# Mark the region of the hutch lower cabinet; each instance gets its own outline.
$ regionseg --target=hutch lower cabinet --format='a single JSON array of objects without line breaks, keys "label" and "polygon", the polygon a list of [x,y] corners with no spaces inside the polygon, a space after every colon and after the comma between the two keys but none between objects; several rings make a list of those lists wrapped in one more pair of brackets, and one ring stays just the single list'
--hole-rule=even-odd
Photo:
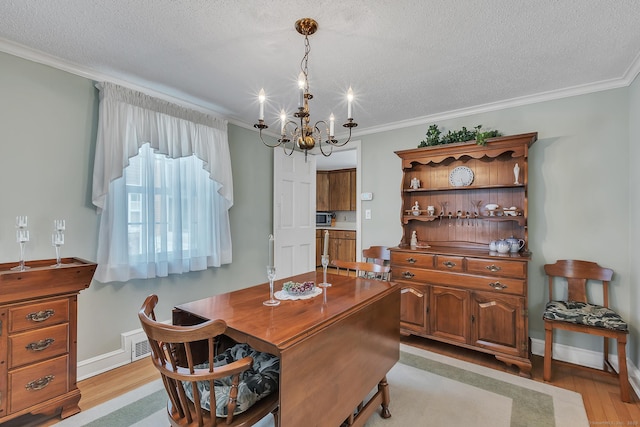
[{"label": "hutch lower cabinet", "polygon": [[[471,142],[442,145],[395,152],[402,160],[403,173],[401,218],[404,236],[399,246],[391,249],[392,280],[401,286],[401,332],[425,337],[492,354],[499,360],[519,368],[521,376],[530,377],[531,369],[528,329],[528,281],[527,268],[531,255],[528,249],[528,228],[527,168],[528,148],[538,138],[536,133],[488,139],[485,146]],[[493,241],[492,249],[499,242],[500,252],[488,249]],[[504,247],[508,238],[519,243]]]},{"label": "hutch lower cabinet", "polygon": [[18,263],[0,264],[0,423],[28,413],[52,415],[60,411],[61,418],[65,418],[80,411],[78,405],[81,395],[76,383],[77,359],[77,294],[89,286],[97,265],[77,258],[62,258],[63,265],[55,268],[56,259],[27,262],[27,269],[20,271],[12,270]]}]

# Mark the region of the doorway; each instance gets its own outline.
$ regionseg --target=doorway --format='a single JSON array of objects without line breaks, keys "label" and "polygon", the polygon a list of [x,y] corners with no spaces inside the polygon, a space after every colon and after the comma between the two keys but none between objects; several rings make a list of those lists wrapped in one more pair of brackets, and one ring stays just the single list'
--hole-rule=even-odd
[{"label": "doorway", "polygon": [[348,225],[353,221],[356,233],[356,260],[361,260],[362,247],[361,230],[361,200],[360,195],[362,190],[361,167],[361,141],[351,141],[344,147],[334,148],[333,153],[328,158],[320,154],[315,154],[317,171],[321,171],[356,168],[356,210],[352,213],[344,214],[347,218],[337,218],[337,223],[346,221]]}]

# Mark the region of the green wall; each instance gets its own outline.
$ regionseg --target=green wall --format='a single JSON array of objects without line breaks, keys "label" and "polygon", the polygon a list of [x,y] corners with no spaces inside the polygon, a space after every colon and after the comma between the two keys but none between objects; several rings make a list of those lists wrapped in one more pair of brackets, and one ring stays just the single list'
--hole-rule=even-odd
[{"label": "green wall", "polygon": [[[529,267],[530,331],[532,338],[543,339],[541,312],[546,288],[541,266],[558,258],[581,258],[596,261],[615,270],[611,303],[634,325],[640,324],[640,315],[633,309],[640,298],[634,283],[640,276],[640,266],[636,265],[633,244],[640,236],[640,230],[633,220],[640,208],[640,197],[630,183],[639,182],[640,174],[633,166],[640,158],[638,125],[632,125],[628,115],[640,113],[640,83],[628,87],[436,122],[447,130],[481,125],[507,135],[537,131],[539,138],[530,151],[530,220],[529,245],[534,257]],[[18,255],[14,226],[16,214],[28,215],[32,239],[27,246],[27,259],[53,258],[55,253],[49,242],[53,218],[65,218],[68,224],[63,256],[76,256],[95,261],[98,219],[90,200],[92,168],[97,120],[97,92],[90,80],[0,52],[0,146],[0,262],[16,262]],[[218,268],[160,279],[107,284],[95,282],[79,296],[79,361],[120,349],[120,333],[139,328],[136,313],[145,296],[154,292],[160,296],[159,317],[168,320],[172,305],[264,281],[262,266],[267,265],[263,242],[272,228],[272,151],[261,144],[254,131],[229,125],[229,135],[234,181],[235,204],[230,212],[233,242],[233,264]],[[372,220],[362,219],[362,247],[374,244],[396,245],[400,239],[400,161],[393,151],[416,147],[428,128],[427,124],[358,137],[362,142],[362,191],[375,193],[372,201],[362,201],[362,211],[372,209]],[[593,350],[600,349],[601,342],[575,334],[560,337],[561,343]],[[636,327],[632,326],[631,360],[637,367],[640,350]]]}]

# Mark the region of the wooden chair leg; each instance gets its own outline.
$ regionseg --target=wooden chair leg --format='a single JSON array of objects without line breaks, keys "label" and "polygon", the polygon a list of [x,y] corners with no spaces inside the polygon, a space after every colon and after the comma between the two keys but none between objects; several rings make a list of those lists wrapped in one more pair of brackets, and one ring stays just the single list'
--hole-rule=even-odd
[{"label": "wooden chair leg", "polygon": [[549,382],[551,381],[551,366],[552,358],[553,336],[553,328],[545,326],[545,343],[544,360],[543,377],[544,381]]},{"label": "wooden chair leg", "polygon": [[604,357],[603,366],[603,370],[607,371],[608,370],[609,352],[609,339],[608,337],[604,337],[603,349]]},{"label": "wooden chair leg", "polygon": [[621,400],[624,402],[631,403],[630,386],[627,369],[626,354],[626,336],[622,336],[624,337],[618,339],[618,366],[619,364],[618,373],[619,378],[621,393]]}]

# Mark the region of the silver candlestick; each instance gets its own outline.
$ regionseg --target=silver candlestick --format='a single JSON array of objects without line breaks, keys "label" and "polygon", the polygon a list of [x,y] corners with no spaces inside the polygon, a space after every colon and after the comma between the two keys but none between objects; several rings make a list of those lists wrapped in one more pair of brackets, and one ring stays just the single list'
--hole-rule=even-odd
[{"label": "silver candlestick", "polygon": [[269,281],[270,295],[270,299],[263,302],[263,304],[267,306],[276,306],[280,304],[280,301],[274,298],[274,281],[276,274],[276,270],[274,266],[267,266],[267,276]]},{"label": "silver candlestick", "polygon": [[323,268],[323,283],[319,284],[320,287],[331,287],[331,284],[327,282],[327,269],[329,262],[329,256],[327,255],[322,255],[321,259],[321,263]]}]

